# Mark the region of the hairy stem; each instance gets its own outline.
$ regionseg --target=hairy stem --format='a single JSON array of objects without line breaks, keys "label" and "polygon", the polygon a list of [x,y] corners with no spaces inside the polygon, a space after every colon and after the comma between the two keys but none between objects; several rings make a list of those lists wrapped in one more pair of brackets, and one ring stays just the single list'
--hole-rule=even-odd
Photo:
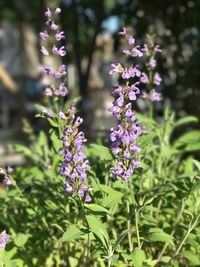
[{"label": "hairy stem", "polygon": [[131,235],[132,235],[131,232],[131,222],[130,217],[131,219],[130,208],[130,204],[128,198],[127,201],[127,210],[128,216],[127,225],[128,237],[129,249],[131,253],[133,250],[133,245]]},{"label": "hairy stem", "polygon": [[136,232],[137,240],[138,248],[141,248],[140,238],[139,231],[138,222],[139,218],[138,214],[139,216],[139,211],[138,213],[137,209],[135,209],[135,224]]}]

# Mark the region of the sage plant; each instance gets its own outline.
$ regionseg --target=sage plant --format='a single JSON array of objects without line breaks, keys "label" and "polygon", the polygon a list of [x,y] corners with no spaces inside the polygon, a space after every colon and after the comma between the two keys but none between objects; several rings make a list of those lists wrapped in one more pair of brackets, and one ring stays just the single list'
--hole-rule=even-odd
[{"label": "sage plant", "polygon": [[[141,150],[140,146],[137,142],[137,137],[141,134],[141,130],[134,113],[132,109],[132,102],[135,101],[140,93],[140,90],[138,86],[140,83],[141,72],[138,65],[133,65],[126,67],[119,63],[111,64],[111,69],[109,74],[118,73],[124,84],[119,84],[114,87],[113,95],[115,99],[112,104],[109,110],[117,120],[117,124],[118,124],[116,128],[111,128],[110,139],[112,143],[112,152],[116,160],[116,166],[111,168],[112,173],[114,177],[119,177],[123,179],[121,180],[127,181],[129,177],[133,174],[136,168],[140,167],[140,163],[138,162],[137,157]],[[128,34],[125,28],[120,33],[127,41],[129,47],[122,51],[125,54],[130,57],[134,58],[143,56],[143,53],[139,45],[135,45],[135,40],[132,36]],[[135,80],[131,83],[130,79]]]}]

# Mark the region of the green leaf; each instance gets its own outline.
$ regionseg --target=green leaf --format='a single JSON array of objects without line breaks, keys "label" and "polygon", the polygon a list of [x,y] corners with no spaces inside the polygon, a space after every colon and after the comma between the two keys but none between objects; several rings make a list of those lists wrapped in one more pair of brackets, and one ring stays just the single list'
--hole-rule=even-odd
[{"label": "green leaf", "polygon": [[116,255],[112,255],[112,256],[108,258],[110,262],[111,261],[112,263],[116,263],[119,257],[119,254],[114,254]]},{"label": "green leaf", "polygon": [[200,131],[196,130],[187,133],[183,135],[174,143],[174,147],[177,148],[181,149],[181,148],[185,151],[196,151],[200,150]]},{"label": "green leaf", "polygon": [[134,267],[142,267],[145,260],[146,260],[146,256],[144,251],[139,248],[135,248],[133,252],[131,254],[132,261],[134,265]]},{"label": "green leaf", "polygon": [[42,131],[41,131],[37,140],[36,144],[34,145],[34,149],[35,153],[41,156],[43,156],[44,152],[44,147],[48,147],[48,143],[47,138],[44,132]]},{"label": "green leaf", "polygon": [[52,131],[50,135],[50,138],[52,142],[53,146],[56,152],[57,150],[57,153],[62,146],[62,143],[60,139],[59,140],[58,136],[55,131]]},{"label": "green leaf", "polygon": [[198,118],[197,118],[194,116],[189,116],[182,118],[176,121],[174,125],[174,128],[177,127],[187,124],[194,123],[198,122]]},{"label": "green leaf", "polygon": [[97,159],[101,161],[111,161],[113,159],[112,155],[110,151],[107,147],[101,145],[95,144],[90,144],[87,149],[86,152],[87,156],[92,158],[94,161],[94,159],[98,160]]},{"label": "green leaf", "polygon": [[8,146],[15,151],[19,153],[21,153],[25,155],[26,156],[31,156],[32,154],[32,153],[31,149],[30,149],[23,145],[18,144],[15,144]]},{"label": "green leaf", "polygon": [[108,210],[105,208],[99,205],[95,204],[84,204],[84,208],[85,207],[90,210],[97,212],[104,212],[109,214],[109,210]]},{"label": "green leaf", "polygon": [[86,216],[87,221],[91,231],[101,242],[104,247],[104,248],[108,249],[108,234],[106,229],[99,218],[96,217],[91,215],[87,215],[89,216]]},{"label": "green leaf", "polygon": [[109,208],[120,203],[122,198],[123,198],[123,194],[120,192],[108,186],[100,184],[99,186],[98,184],[98,188],[99,190],[104,192],[108,194],[109,195],[105,196],[101,202],[101,204],[105,207],[109,207]]},{"label": "green leaf", "polygon": [[194,159],[193,160],[194,165],[198,168],[199,172],[200,170],[200,162]]},{"label": "green leaf", "polygon": [[169,256],[162,256],[160,260],[160,262],[168,263],[170,261],[171,257]]},{"label": "green leaf", "polygon": [[148,117],[143,115],[140,113],[136,113],[136,114],[138,121],[144,123],[146,125],[151,128],[151,127],[153,128],[157,126],[157,125],[156,121],[151,118]]},{"label": "green leaf", "polygon": [[73,225],[69,227],[67,231],[66,231],[62,237],[62,241],[72,241],[81,237],[84,233],[77,228],[77,227]]},{"label": "green leaf", "polygon": [[150,242],[167,242],[173,244],[173,237],[170,235],[164,232],[162,229],[158,228],[152,228],[149,230],[149,234],[145,240],[145,241]]},{"label": "green leaf", "polygon": [[53,120],[54,119],[48,118],[49,123],[54,127],[58,128],[58,124]]},{"label": "green leaf", "polygon": [[159,260],[148,259],[144,261],[146,262],[144,263],[147,263],[149,267],[153,267],[156,266],[156,265],[158,261]]},{"label": "green leaf", "polygon": [[115,251],[115,249],[116,249],[119,244],[120,246],[120,244],[123,240],[127,234],[128,232],[129,231],[126,230],[122,231],[120,235],[118,237],[113,247],[113,251]]},{"label": "green leaf", "polygon": [[30,237],[30,235],[21,233],[17,234],[14,238],[14,243],[19,247],[23,247],[26,243],[27,242],[29,237]]},{"label": "green leaf", "polygon": [[193,193],[199,190],[200,190],[200,181],[197,181],[192,187],[190,191],[190,193]]},{"label": "green leaf", "polygon": [[193,266],[200,266],[200,259],[197,254],[198,253],[196,253],[192,251],[185,251],[181,253],[182,255],[183,256],[188,259],[190,263],[192,263]]}]

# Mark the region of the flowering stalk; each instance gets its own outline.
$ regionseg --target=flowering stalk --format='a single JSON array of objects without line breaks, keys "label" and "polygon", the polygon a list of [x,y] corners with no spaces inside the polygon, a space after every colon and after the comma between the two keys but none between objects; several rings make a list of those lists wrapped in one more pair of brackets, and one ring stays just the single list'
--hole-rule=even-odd
[{"label": "flowering stalk", "polygon": [[[66,112],[60,111],[57,113],[57,117],[66,122],[65,125],[67,125],[64,130],[63,135],[61,139],[63,145],[59,152],[63,157],[64,159],[61,165],[60,172],[66,179],[65,190],[69,196],[77,197],[84,202],[90,202],[91,200],[90,193],[93,189],[91,187],[87,186],[86,182],[87,178],[87,172],[89,169],[89,163],[84,153],[84,147],[83,145],[86,141],[85,137],[83,132],[78,129],[84,119],[75,116],[76,110],[75,104],[72,104],[70,108]],[[48,96],[65,96],[68,91],[63,81],[67,74],[67,67],[64,65],[60,65],[55,72],[50,66],[44,66],[41,70],[45,73],[50,77],[56,79],[56,84],[60,84],[58,87],[48,84],[44,93]],[[46,24],[48,27],[48,31],[46,30],[40,33],[41,38],[45,43],[49,38],[50,31],[53,32],[55,37],[55,41],[58,42],[65,38],[64,32],[59,30],[59,26],[54,22],[54,16],[61,13],[61,9],[57,8],[53,13],[48,7],[44,15],[48,18]],[[66,55],[66,51],[64,46],[59,47],[57,44],[53,44],[52,49],[48,49],[44,46],[41,47],[41,52],[44,56],[48,56],[53,55],[62,57]],[[48,108],[44,107],[42,111],[45,116],[51,118],[55,116],[55,112]],[[59,134],[62,135],[62,129]]]},{"label": "flowering stalk", "polygon": [[90,169],[88,159],[87,161],[84,152],[85,149],[83,145],[87,140],[86,140],[83,132],[78,129],[84,120],[78,116],[76,119],[75,115],[76,109],[73,104],[66,113],[60,111],[58,115],[62,119],[70,122],[64,131],[64,137],[60,140],[62,140],[63,146],[60,150],[60,154],[62,155],[64,159],[62,163],[60,171],[62,175],[66,177],[65,190],[68,195],[72,195],[86,202],[90,202],[91,200],[90,193],[93,189],[91,187],[87,186],[86,182],[87,178],[87,171]]},{"label": "flowering stalk", "polygon": [[[122,178],[123,181],[128,181],[129,177],[133,174],[136,168],[140,167],[140,163],[138,162],[137,157],[141,150],[140,146],[137,142],[137,137],[141,134],[141,130],[137,121],[134,113],[132,110],[132,101],[135,101],[140,93],[140,89],[138,87],[140,79],[141,73],[138,65],[132,65],[129,67],[125,67],[118,63],[116,64],[112,64],[109,74],[118,73],[125,82],[125,85],[119,85],[115,86],[113,93],[115,99],[111,106],[109,110],[114,116],[117,120],[118,124],[116,128],[111,128],[110,139],[112,143],[112,152],[116,160],[116,166],[111,169],[113,176]],[[127,39],[128,43],[128,48],[122,51],[127,55],[131,57],[142,57],[143,55],[141,48],[137,45],[135,45],[135,39],[127,33],[125,27],[120,34]],[[129,78],[135,79],[135,83],[130,83]]]},{"label": "flowering stalk", "polygon": [[162,51],[159,46],[160,45],[154,45],[153,41],[149,36],[147,44],[145,44],[143,49],[142,50],[144,54],[147,58],[147,61],[146,66],[147,72],[143,71],[140,78],[140,82],[146,85],[148,92],[143,92],[142,98],[149,100],[151,102],[158,102],[162,100],[162,94],[156,91],[156,87],[158,87],[162,81],[162,79],[159,73],[155,71],[156,65],[157,67],[157,62],[155,58],[157,54],[162,52]]},{"label": "flowering stalk", "polygon": [[[60,30],[60,26],[55,23],[56,16],[61,13],[61,10],[58,6],[53,13],[48,7],[45,13],[45,17],[47,18],[46,25],[47,25],[47,29],[40,33],[40,37],[43,43],[40,50],[43,56],[47,57],[50,56],[54,56],[62,58],[66,55],[66,51],[65,46],[60,45],[60,40],[61,42],[64,38],[65,40],[64,32]],[[52,82],[51,83],[47,82],[46,85],[45,94],[48,96],[66,96],[68,92],[68,90],[64,83],[67,73],[67,69],[66,65],[62,64],[61,65],[56,68],[58,69],[54,69],[51,67],[46,65],[41,68],[41,71],[47,75],[50,79],[54,79],[55,86]],[[49,40],[51,34],[53,34],[54,38],[54,42],[52,46],[48,47],[47,48],[47,43]]]}]

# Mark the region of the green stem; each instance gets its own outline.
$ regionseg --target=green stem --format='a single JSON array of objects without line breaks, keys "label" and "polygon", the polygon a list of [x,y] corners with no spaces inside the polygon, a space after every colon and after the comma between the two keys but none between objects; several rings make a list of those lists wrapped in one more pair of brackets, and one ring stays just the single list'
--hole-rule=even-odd
[{"label": "green stem", "polygon": [[131,219],[130,208],[130,204],[128,198],[126,202],[127,206],[127,210],[128,216],[127,225],[128,237],[129,249],[131,253],[133,250],[133,245],[131,235],[132,235],[131,232],[131,222],[130,217]]},{"label": "green stem", "polygon": [[191,232],[196,226],[200,217],[200,213],[195,220],[192,225],[189,225],[188,230],[185,236],[180,244],[178,248],[174,254],[174,257],[176,257],[180,251],[186,240]]},{"label": "green stem", "polygon": [[141,248],[140,238],[139,231],[138,222],[139,218],[138,217],[139,213],[135,208],[135,224],[136,232],[137,240],[138,248]]},{"label": "green stem", "polygon": [[[176,221],[175,219],[174,227],[178,224],[180,220],[184,210],[185,206],[185,199],[186,198],[182,199],[181,209],[178,215]],[[163,248],[158,257],[157,261],[159,262],[164,253],[167,248],[169,244],[169,243],[166,242]],[[171,233],[171,236],[173,236],[175,232],[175,231],[174,229]]]},{"label": "green stem", "polygon": [[[85,259],[84,262],[87,262],[87,259],[89,259],[90,251],[90,238],[89,234],[91,233],[88,233],[88,237],[87,242],[88,240],[87,245],[87,250],[85,255]],[[83,217],[86,223],[88,230],[89,228],[89,226],[86,218],[85,211],[83,204],[80,199],[80,203],[83,214]]]}]

